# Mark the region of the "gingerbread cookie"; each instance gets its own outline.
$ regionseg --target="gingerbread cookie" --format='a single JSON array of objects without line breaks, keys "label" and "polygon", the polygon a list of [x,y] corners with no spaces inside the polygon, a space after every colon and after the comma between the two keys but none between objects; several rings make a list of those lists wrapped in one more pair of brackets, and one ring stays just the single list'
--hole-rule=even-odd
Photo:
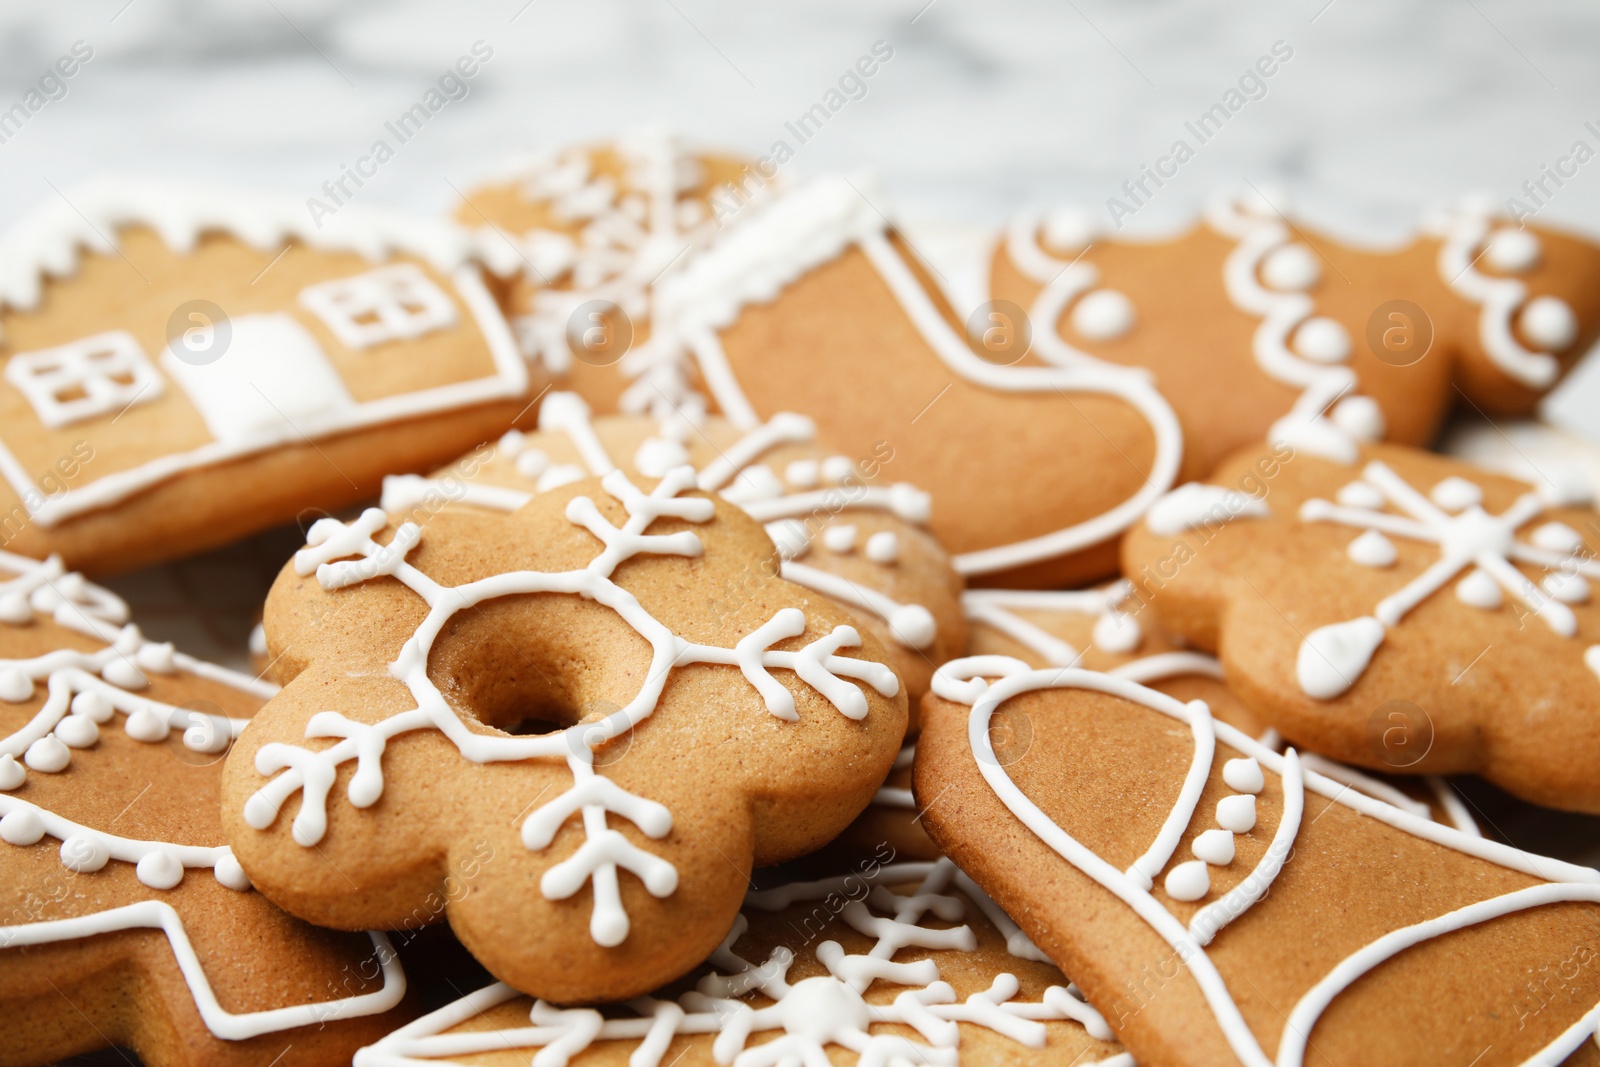
[{"label": "gingerbread cookie", "polygon": [[1026,310],[1035,349],[1053,363],[1101,360],[1149,369],[1183,425],[1187,470],[1203,475],[1236,449],[1264,439],[1348,460],[1357,441],[1380,439],[1420,445],[1430,443],[1457,396],[1490,413],[1527,414],[1600,335],[1600,244],[1555,230],[1496,219],[1490,206],[1473,200],[1432,214],[1423,233],[1394,248],[1353,247],[1287,214],[1284,193],[1253,191],[1217,198],[1196,228],[1168,241],[1120,240],[1090,212],[1071,209],[1019,214],[995,249],[990,267],[990,292],[997,306]]},{"label": "gingerbread cookie", "polygon": [[355,1067],[398,1067],[423,1063],[526,1064],[531,1056],[542,1067],[605,1065],[636,1067],[825,1064],[1069,1064],[1132,1067],[1132,1059],[1111,1040],[1107,1024],[982,890],[949,861],[899,862],[885,850],[858,854],[849,874],[751,892],[731,930],[705,965],[686,981],[630,1002],[625,1013],[558,1007],[522,996],[506,985],[489,985],[358,1052]]},{"label": "gingerbread cookie", "polygon": [[1183,702],[1120,677],[1077,669],[1034,670],[995,656],[957,661],[941,669],[926,705],[914,779],[931,835],[1081,987],[1140,1065],[1297,1066],[1304,1063],[1556,1063],[1582,1047],[1592,1063],[1600,984],[1589,946],[1600,929],[1600,872],[1533,855],[1418,818],[1308,770],[1292,748],[1281,755],[1213,717],[1204,701]]},{"label": "gingerbread cookie", "polygon": [[350,205],[314,222],[300,201],[139,180],[104,180],[70,192],[17,225],[0,242],[0,523],[9,548],[38,556],[57,551],[72,565],[108,572],[190,553],[296,517],[306,507],[335,508],[375,495],[385,473],[428,468],[504,431],[532,400],[529,371],[498,308],[483,264],[510,271],[511,251],[444,222],[371,212]]},{"label": "gingerbread cookie", "polygon": [[464,850],[485,841],[496,857],[446,913],[461,942],[497,977],[534,995],[565,1003],[634,997],[686,972],[716,947],[736,913],[753,866],[777,863],[822,846],[862,810],[887,773],[906,729],[906,698],[881,646],[830,601],[775,576],[775,550],[760,524],[732,503],[696,490],[696,472],[683,465],[651,485],[619,470],[543,492],[511,515],[442,510],[420,527],[371,508],[351,523],[322,519],[269,595],[265,629],[284,689],[252,723],[228,760],[223,809],[234,851],[261,890],[293,913],[332,927],[389,925],[429,894]]},{"label": "gingerbread cookie", "polygon": [[385,935],[322,931],[290,918],[255,892],[222,838],[218,812],[223,753],[274,687],[191,658],[143,638],[120,600],[61,566],[0,552],[0,1009],[7,1019],[0,1062],[31,1065],[109,1047],[132,1048],[149,1067],[333,1063],[404,1020],[405,977]]},{"label": "gingerbread cookie", "polygon": [[[508,432],[493,450],[475,451],[427,478],[397,475],[386,480],[382,505],[387,512],[423,518],[444,507],[476,507],[505,512],[524,505],[534,493],[621,468],[631,477],[655,478],[686,462],[698,470],[697,487],[720,494],[763,523],[779,551],[779,576],[810,589],[855,614],[891,654],[890,663],[915,703],[925,691],[936,665],[963,653],[967,631],[959,599],[962,585],[942,547],[923,529],[930,507],[927,495],[907,484],[888,480],[895,454],[887,444],[858,459],[831,453],[815,444],[815,427],[806,417],[783,413],[747,433],[718,418],[705,416],[694,401],[658,420],[645,416],[606,416],[594,420],[581,396],[551,392],[541,402],[538,433]],[[764,577],[751,573],[738,583],[744,591],[758,588]]]},{"label": "gingerbread cookie", "polygon": [[1291,740],[1344,762],[1411,773],[1478,773],[1534,804],[1600,812],[1600,791],[1588,769],[1598,756],[1590,721],[1600,709],[1600,619],[1589,595],[1589,580],[1600,578],[1598,517],[1555,483],[1532,486],[1456,460],[1394,445],[1364,446],[1359,463],[1347,465],[1310,455],[1247,449],[1220,466],[1211,484],[1188,484],[1158,503],[1125,543],[1125,568],[1164,624],[1200,647],[1218,650],[1231,688],[1251,710]]},{"label": "gingerbread cookie", "polygon": [[465,197],[456,218],[469,228],[489,227],[520,254],[519,270],[504,294],[504,306],[524,353],[563,386],[581,391],[602,413],[646,410],[655,398],[652,384],[663,384],[676,395],[675,362],[659,360],[653,340],[653,286],[689,261],[734,218],[747,197],[762,198],[770,182],[754,175],[749,164],[730,156],[691,149],[674,136],[642,130],[610,142],[526,155],[509,161]]}]

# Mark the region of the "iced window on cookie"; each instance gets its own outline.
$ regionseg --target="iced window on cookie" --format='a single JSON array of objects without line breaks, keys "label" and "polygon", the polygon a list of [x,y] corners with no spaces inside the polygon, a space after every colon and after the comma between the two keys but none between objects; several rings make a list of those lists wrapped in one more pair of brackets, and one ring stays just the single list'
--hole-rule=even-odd
[{"label": "iced window on cookie", "polygon": [[4,377],[29,400],[43,426],[55,428],[114,413],[135,403],[151,401],[162,394],[162,382],[135,338],[123,331],[108,331],[53,348],[18,354],[7,363]]},{"label": "iced window on cookie", "polygon": [[299,294],[300,304],[317,315],[344,345],[357,350],[393,340],[412,339],[456,325],[456,310],[449,297],[414,264],[398,264],[362,274],[309,286]]}]

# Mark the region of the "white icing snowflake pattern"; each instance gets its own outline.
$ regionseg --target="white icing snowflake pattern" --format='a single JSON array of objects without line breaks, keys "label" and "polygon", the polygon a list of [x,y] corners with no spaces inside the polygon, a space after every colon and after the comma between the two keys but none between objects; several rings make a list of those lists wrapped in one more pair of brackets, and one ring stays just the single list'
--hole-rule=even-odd
[{"label": "white icing snowflake pattern", "polygon": [[[1348,550],[1352,561],[1379,569],[1393,565],[1397,556],[1390,537],[1438,545],[1439,560],[1377,604],[1371,615],[1323,626],[1304,637],[1297,659],[1297,680],[1308,696],[1329,700],[1347,691],[1366,669],[1387,632],[1420,603],[1466,572],[1455,588],[1461,602],[1490,611],[1499,607],[1507,594],[1559,636],[1577,637],[1577,619],[1568,604],[1587,601],[1590,579],[1600,579],[1600,566],[1576,531],[1558,522],[1545,523],[1533,531],[1531,542],[1517,539],[1517,531],[1553,505],[1579,503],[1559,493],[1525,492],[1498,516],[1484,510],[1482,487],[1463,477],[1447,477],[1425,495],[1385,464],[1376,460],[1365,465],[1360,479],[1345,486],[1334,501],[1311,499],[1302,504],[1299,517],[1308,522],[1333,522],[1363,530]],[[1518,569],[1518,562],[1544,568],[1547,573],[1538,585]]]},{"label": "white icing snowflake pattern", "polygon": [[[453,587],[441,585],[405,561],[423,535],[417,524],[403,523],[385,546],[372,539],[390,524],[385,512],[370,508],[351,524],[325,518],[314,525],[294,564],[301,575],[315,574],[322,588],[332,591],[383,575],[395,578],[428,603],[429,614],[389,667],[415,698],[416,707],[368,725],[331,711],[319,712],[306,725],[307,738],[337,738],[337,744],[319,751],[276,742],[260,748],[255,769],[274,778],[246,802],[244,819],[257,830],[269,827],[288,798],[299,792],[302,801],[291,831],[296,842],[308,848],[321,840],[327,828],[326,801],[341,764],[357,761],[346,795],[353,807],[369,808],[383,793],[382,755],[389,739],[412,730],[437,729],[472,763],[564,758],[573,776],[573,787],[531,813],[521,826],[522,841],[531,851],[545,849],[568,818],[579,814],[586,840],[574,855],[545,871],[539,887],[547,899],[563,900],[592,884],[591,936],[604,947],[623,943],[630,925],[620,899],[619,870],[631,871],[658,899],[676,891],[677,871],[670,863],[640,848],[606,824],[610,814],[632,821],[648,838],[661,839],[672,830],[672,814],[659,803],[630,794],[595,771],[593,750],[649,718],[673,668],[694,664],[736,665],[773,715],[788,722],[799,719],[793,695],[771,675],[773,668],[792,671],[847,718],[864,718],[868,700],[850,679],[864,682],[887,698],[898,693],[898,678],[883,664],[836,655],[862,642],[855,628],[841,625],[797,651],[774,650],[774,643],[804,634],[807,618],[798,608],[784,608],[730,649],[698,644],[674,635],[611,577],[621,563],[640,554],[699,557],[704,545],[693,531],[653,536],[645,531],[662,516],[703,524],[714,517],[712,500],[679,496],[697,485],[692,467],[670,469],[651,493],[642,492],[618,469],[606,475],[601,483],[630,516],[620,529],[607,521],[589,497],[577,496],[567,503],[566,519],[594,535],[605,548],[583,569],[564,572],[520,571],[503,573]],[[427,662],[434,642],[454,615],[489,599],[536,594],[579,595],[613,611],[652,646],[652,662],[638,695],[609,717],[538,737],[490,736],[471,732],[427,675]]]},{"label": "white icing snowflake pattern", "polygon": [[[966,915],[966,900],[974,902],[1004,935],[1016,926],[952,861],[894,864],[857,877],[872,887],[865,899],[847,902],[838,917],[874,942],[869,952],[850,954],[835,940],[822,941],[813,952],[827,972],[790,983],[788,976],[797,956],[781,944],[759,965],[738,955],[734,948],[750,927],[749,912],[771,912],[840,894],[849,879],[830,879],[750,893],[732,930],[709,961],[715,969],[675,1001],[645,997],[629,1002],[632,1017],[609,1018],[592,1009],[559,1009],[537,1000],[530,1010],[531,1029],[444,1032],[517,995],[506,985],[488,986],[357,1053],[356,1067],[399,1067],[421,1058],[464,1056],[485,1048],[534,1048],[536,1067],[563,1067],[598,1041],[637,1041],[629,1067],[661,1067],[668,1046],[676,1035],[715,1034],[712,1057],[734,1067],[821,1067],[832,1062],[826,1050],[835,1046],[858,1054],[861,1064],[894,1067],[931,1064],[954,1067],[960,1063],[960,1022],[981,1026],[1025,1048],[1043,1049],[1047,1041],[1046,1021],[1075,1020],[1095,1039],[1111,1040],[1111,1032],[1102,1015],[1066,986],[1048,986],[1039,1001],[1017,1001],[1020,983],[1010,972],[997,974],[989,988],[960,999],[927,952],[976,950],[978,939],[969,925],[933,927],[928,918],[954,924]],[[888,1004],[869,1003],[864,994],[880,984],[907,987]],[[1036,960],[1042,958],[1029,942],[1010,937],[1013,954]],[[876,1024],[901,1024],[922,1040],[872,1030]],[[1099,1062],[1103,1067],[1132,1067],[1131,1057],[1121,1054]],[[888,886],[917,882],[911,895],[899,895]],[[771,1001],[759,1007],[743,999],[755,994]],[[767,1033],[772,1039],[752,1046],[749,1039]]]}]

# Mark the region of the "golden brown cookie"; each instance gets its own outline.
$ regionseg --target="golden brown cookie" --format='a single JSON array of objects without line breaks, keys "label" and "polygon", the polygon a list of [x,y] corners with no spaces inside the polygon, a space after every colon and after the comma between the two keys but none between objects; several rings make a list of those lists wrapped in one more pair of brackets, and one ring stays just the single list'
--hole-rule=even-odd
[{"label": "golden brown cookie", "polygon": [[490,227],[520,254],[518,269],[502,298],[523,352],[561,385],[582,392],[601,413],[650,408],[655,398],[649,383],[674,369],[653,359],[652,287],[713,240],[747,198],[760,196],[777,177],[761,178],[748,163],[728,155],[692,149],[673,136],[643,130],[611,141],[522,156],[510,161],[464,197],[455,217],[468,228]]},{"label": "golden brown cookie", "polygon": [[736,913],[753,866],[777,863],[822,846],[863,809],[889,769],[906,728],[906,698],[881,646],[830,601],[774,576],[775,550],[759,523],[729,501],[698,491],[691,467],[636,483],[620,470],[546,491],[509,516],[449,510],[397,526],[378,508],[349,523],[322,519],[276,583],[266,606],[266,637],[284,687],[241,738],[227,764],[223,812],[235,853],[260,889],[291,912],[334,928],[392,924],[422,901],[472,848],[485,844],[494,857],[446,913],[461,942],[497,977],[535,995],[565,1003],[635,997],[687,972],[718,944]]},{"label": "golden brown cookie", "polygon": [[1203,701],[1183,702],[1119,677],[1078,669],[1027,670],[985,657],[942,667],[926,704],[914,780],[930,834],[1081,987],[1140,1065],[1233,1065],[1480,1063],[1594,1063],[1600,984],[1591,946],[1600,932],[1600,872],[1540,857],[1422,820],[1306,769],[1293,749],[1281,755],[1213,717]]},{"label": "golden brown cookie", "polygon": [[387,937],[316,929],[279,911],[252,888],[223,840],[217,813],[224,750],[274,688],[147,641],[126,619],[126,604],[51,560],[43,563],[0,552],[0,1010],[6,1019],[0,1064],[31,1065],[114,1046],[133,1050],[148,1067],[339,1063],[361,1045],[404,1021],[406,982]]},{"label": "golden brown cookie", "polygon": [[1398,446],[1364,446],[1359,463],[1345,465],[1311,455],[1246,449],[1221,465],[1210,483],[1186,485],[1157,504],[1125,543],[1125,568],[1164,625],[1201,647],[1218,651],[1232,690],[1253,712],[1291,741],[1347,763],[1407,773],[1478,773],[1534,804],[1600,812],[1600,792],[1591,769],[1600,753],[1592,722],[1600,706],[1600,615],[1589,595],[1600,531],[1595,513],[1554,482],[1533,486],[1448,458]]},{"label": "golden brown cookie", "polygon": [[[542,399],[538,433],[508,432],[493,449],[478,449],[427,478],[400,475],[386,480],[382,506],[393,515],[425,516],[448,506],[513,511],[538,492],[620,468],[631,477],[655,478],[686,462],[697,470],[699,488],[721,494],[763,523],[780,551],[779,576],[811,589],[853,613],[885,647],[913,705],[925,691],[936,665],[963,653],[967,633],[960,602],[962,583],[941,546],[923,527],[930,507],[926,493],[892,479],[894,452],[886,446],[856,458],[832,453],[817,443],[812,421],[800,415],[782,414],[746,433],[720,419],[703,415],[692,402],[660,420],[644,416],[591,416],[587,404],[574,393],[549,393]],[[726,592],[735,596],[759,586],[766,576],[749,574]]]},{"label": "golden brown cookie", "polygon": [[1266,439],[1349,459],[1355,437],[1427,445],[1459,396],[1492,413],[1527,414],[1600,336],[1600,245],[1575,235],[1496,217],[1490,206],[1469,200],[1432,214],[1421,233],[1394,247],[1353,246],[1288,214],[1285,193],[1253,190],[1216,198],[1198,226],[1170,240],[1126,240],[1088,211],[1025,212],[1012,220],[990,263],[990,295],[999,307],[1026,314],[1035,348],[1055,363],[1090,358],[1149,369],[1183,425],[1187,469],[1203,475],[1238,448]]},{"label": "golden brown cookie", "polygon": [[355,1067],[396,1067],[421,1063],[528,1064],[530,1056],[542,1067],[671,1067],[885,1064],[995,1065],[1062,1064],[1132,1067],[1132,1061],[1110,1038],[1105,1022],[1000,909],[950,861],[902,862],[886,850],[858,854],[848,874],[751,892],[724,942],[691,977],[606,1015],[588,1008],[561,1009],[498,985],[485,987],[358,1052]]},{"label": "golden brown cookie", "polygon": [[504,431],[531,402],[530,373],[496,304],[486,263],[507,271],[509,249],[445,222],[379,213],[346,203],[328,215],[310,215],[299,200],[135,180],[105,180],[68,192],[0,237],[0,544],[36,556],[58,551],[70,564],[104,572],[177,557],[295,518],[304,508],[335,508],[375,495],[383,474],[430,467]]}]

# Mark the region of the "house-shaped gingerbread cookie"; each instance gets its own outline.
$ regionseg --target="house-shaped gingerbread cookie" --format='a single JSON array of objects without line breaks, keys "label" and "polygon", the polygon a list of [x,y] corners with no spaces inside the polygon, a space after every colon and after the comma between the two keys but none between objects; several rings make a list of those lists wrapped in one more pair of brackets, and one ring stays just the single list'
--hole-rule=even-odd
[{"label": "house-shaped gingerbread cookie", "polygon": [[103,180],[59,194],[0,239],[0,545],[32,556],[58,553],[74,566],[104,573],[204,549],[314,509],[336,508],[376,494],[384,474],[430,467],[506,430],[537,392],[496,303],[497,276],[514,270],[515,249],[453,224],[349,206],[315,222],[297,200],[151,181]]}]

